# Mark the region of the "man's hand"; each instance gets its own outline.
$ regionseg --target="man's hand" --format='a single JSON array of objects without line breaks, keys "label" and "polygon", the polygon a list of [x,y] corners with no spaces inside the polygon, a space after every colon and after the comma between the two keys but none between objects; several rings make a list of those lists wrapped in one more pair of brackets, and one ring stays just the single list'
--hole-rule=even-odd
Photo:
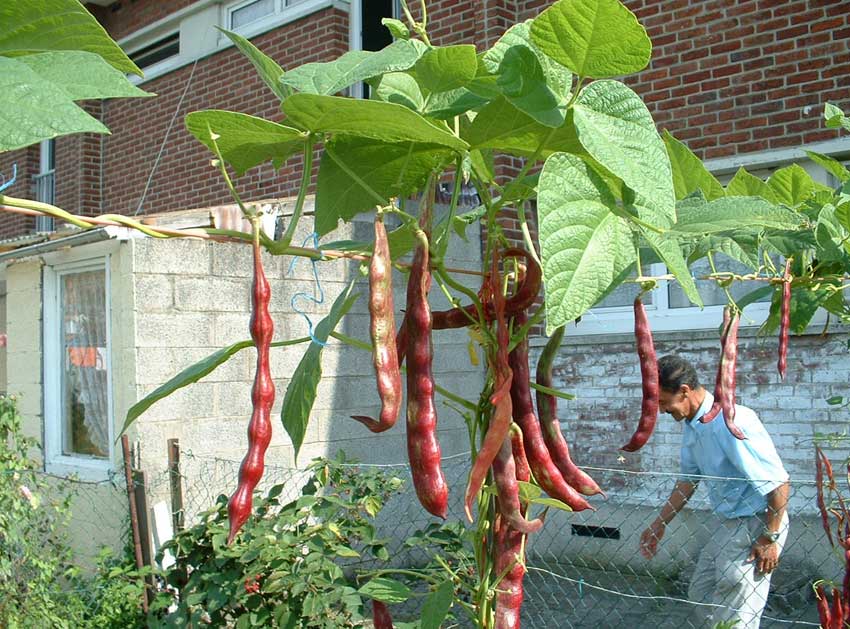
[{"label": "man's hand", "polygon": [[779,548],[778,544],[760,536],[753,545],[747,560],[749,562],[755,561],[757,571],[764,574],[770,574],[775,570],[778,564],[779,552]]},{"label": "man's hand", "polygon": [[665,533],[666,527],[663,522],[655,521],[641,534],[640,541],[640,553],[647,559],[651,559],[657,553],[658,543]]}]

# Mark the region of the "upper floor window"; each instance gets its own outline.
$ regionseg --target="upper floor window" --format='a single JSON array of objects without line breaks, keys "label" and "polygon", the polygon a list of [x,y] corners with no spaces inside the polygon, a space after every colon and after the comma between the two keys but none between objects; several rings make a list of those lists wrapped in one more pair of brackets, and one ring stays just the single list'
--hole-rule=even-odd
[{"label": "upper floor window", "polygon": [[141,69],[147,68],[167,59],[178,56],[180,52],[180,35],[177,30],[129,54],[132,61]]},{"label": "upper floor window", "polygon": [[48,470],[63,473],[69,471],[84,475],[103,473],[111,468],[113,432],[110,365],[109,256],[77,262],[46,266],[44,277],[44,381],[45,451]]},{"label": "upper floor window", "polygon": [[[55,190],[55,139],[41,141],[39,148],[39,173],[33,178],[34,196],[35,200],[45,203],[54,204]],[[54,228],[54,218],[47,216],[37,216],[35,220],[35,231],[40,233],[52,232]]]}]

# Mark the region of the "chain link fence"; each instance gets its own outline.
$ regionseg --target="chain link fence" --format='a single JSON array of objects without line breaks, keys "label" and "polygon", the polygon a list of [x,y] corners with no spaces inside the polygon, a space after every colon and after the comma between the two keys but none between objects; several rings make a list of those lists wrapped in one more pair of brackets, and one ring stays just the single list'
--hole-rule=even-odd
[{"label": "chain link fence", "polygon": [[[549,510],[545,527],[528,539],[523,626],[533,628],[691,628],[693,608],[706,605],[687,600],[688,584],[700,550],[714,532],[715,522],[702,489],[698,489],[689,506],[670,524],[654,560],[644,559],[638,551],[640,534],[657,515],[677,479],[675,474],[586,468],[603,488],[609,488],[607,498],[593,497],[594,512],[568,513]],[[817,579],[841,580],[842,564],[829,546],[818,516],[815,481],[791,480],[790,531],[762,619],[761,628],[819,627],[812,585]],[[131,539],[126,482],[121,474],[101,483],[62,480],[44,475],[53,486],[73,496],[68,539],[91,564],[98,548],[106,544],[119,549]],[[404,540],[436,521],[420,506],[413,491],[407,464],[379,466],[406,481],[401,492],[393,497],[377,517],[378,532],[389,540],[393,565],[420,565],[427,560],[422,549],[405,547]],[[179,469],[185,525],[190,526],[201,512],[211,508],[220,494],[229,495],[236,486],[240,462],[182,452]],[[465,521],[462,499],[470,462],[466,454],[444,459],[444,468],[451,487],[448,521]],[[268,465],[259,491],[280,483],[285,487],[280,500],[295,499],[309,478],[306,471]],[[150,511],[157,502],[166,502],[171,511],[172,473],[163,470],[147,475],[145,489]],[[4,481],[20,482],[7,474]],[[155,528],[149,512],[149,529]]]},{"label": "chain link fence", "polygon": [[[696,628],[692,614],[709,613],[711,605],[687,600],[688,584],[701,548],[713,534],[717,522],[709,508],[705,489],[699,488],[686,509],[669,525],[656,557],[649,561],[639,554],[639,536],[657,515],[676,482],[676,474],[587,468],[603,488],[609,488],[606,499],[591,499],[596,511],[576,513],[549,511],[544,529],[529,538],[522,626],[536,628],[595,628],[604,627],[653,628]],[[762,619],[761,628],[819,627],[812,583],[823,578],[841,582],[841,559],[833,555],[819,520],[814,481],[792,480],[789,506],[790,530]],[[426,513],[415,498],[407,464],[380,466],[406,481],[402,493],[392,498],[378,517],[379,532],[390,540],[394,565],[419,565],[426,560],[421,549],[405,547],[404,540],[438,520]],[[229,494],[236,485],[240,462],[183,453],[181,463],[186,523],[213,504],[219,494]],[[444,459],[444,470],[451,487],[448,521],[465,520],[462,498],[469,468],[468,453]],[[283,483],[286,498],[295,499],[308,478],[305,472],[268,465],[260,489]]]}]

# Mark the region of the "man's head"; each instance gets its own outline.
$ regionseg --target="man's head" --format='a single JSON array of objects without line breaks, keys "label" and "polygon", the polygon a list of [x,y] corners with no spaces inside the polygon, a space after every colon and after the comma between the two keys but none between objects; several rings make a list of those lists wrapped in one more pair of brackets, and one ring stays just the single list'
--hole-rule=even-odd
[{"label": "man's head", "polygon": [[678,355],[671,354],[661,357],[658,361],[658,368],[660,385],[659,400],[660,411],[668,413],[677,421],[693,418],[706,395],[700,383],[696,372],[690,363]]}]

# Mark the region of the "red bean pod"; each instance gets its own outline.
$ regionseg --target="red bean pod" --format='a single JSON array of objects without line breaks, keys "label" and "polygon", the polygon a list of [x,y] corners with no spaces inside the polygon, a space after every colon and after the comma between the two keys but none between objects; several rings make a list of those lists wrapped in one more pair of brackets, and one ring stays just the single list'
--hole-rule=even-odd
[{"label": "red bean pod", "polygon": [[[431,282],[428,247],[427,242],[421,242],[415,252],[408,281],[406,306],[407,352],[407,445],[413,483],[420,502],[427,511],[436,516],[445,518],[448,510],[448,488],[441,464],[441,449],[436,435],[437,415],[434,394],[435,386],[432,369],[433,352],[431,334],[431,313],[428,298]],[[427,237],[434,194],[433,183],[422,205],[420,223]]]},{"label": "red bean pod", "polygon": [[817,444],[815,450],[816,474],[817,505],[820,513],[822,525],[831,546],[834,547],[835,543],[832,537],[832,533],[825,501],[823,485],[824,469],[826,469],[830,479],[832,478],[831,471],[831,465],[828,459]]},{"label": "red bean pod", "polygon": [[370,319],[370,334],[373,347],[373,362],[376,374],[378,392],[381,400],[381,410],[378,420],[361,414],[351,417],[364,424],[371,432],[378,433],[387,430],[395,424],[401,407],[402,399],[402,385],[396,341],[392,284],[392,269],[388,239],[382,216],[380,212],[375,219],[375,243],[370,265],[369,277],[370,293],[369,305]]},{"label": "red bean pod", "polygon": [[386,604],[377,600],[373,600],[372,603],[374,629],[393,629],[393,621]]},{"label": "red bean pod", "polygon": [[512,423],[510,429],[511,448],[515,463],[515,467],[516,477],[518,481],[529,482],[531,477],[531,473],[524,447],[522,433],[518,425]]},{"label": "red bean pod", "polygon": [[[508,316],[513,316],[524,311],[533,304],[540,290],[542,279],[542,270],[532,256],[525,250],[518,248],[508,248],[501,253],[501,259],[520,257],[525,258],[526,266],[525,275],[517,291],[505,301],[505,311]],[[433,313],[433,329],[448,329],[465,327],[478,320],[478,313],[474,305],[470,304],[464,307],[455,308],[445,311],[437,311]],[[493,303],[482,303],[486,322],[493,322],[496,317]]]},{"label": "red bean pod", "polygon": [[835,587],[832,590],[833,599],[831,612],[832,618],[832,625],[833,629],[845,629],[845,616],[844,607],[841,594]]},{"label": "red bean pod", "polygon": [[832,629],[832,616],[827,597],[824,587],[821,585],[816,586],[817,598],[817,605],[820,622],[822,629]]},{"label": "red bean pod", "polygon": [[636,430],[629,441],[622,449],[629,452],[637,451],[645,445],[654,430],[657,420],[659,405],[659,379],[656,355],[650,326],[642,300],[638,296],[634,302],[635,335],[642,378],[642,389],[643,393],[640,419]]},{"label": "red bean pod", "polygon": [[723,394],[722,383],[723,385],[723,358],[726,341],[731,322],[730,312],[728,308],[724,308],[723,313],[723,321],[720,338],[721,348],[721,355],[718,364],[712,406],[699,420],[702,423],[710,423],[717,415],[720,412]]},{"label": "red bean pod", "polygon": [[[553,461],[544,441],[540,425],[534,411],[530,389],[530,373],[528,359],[528,339],[522,339],[510,353],[509,358],[513,376],[511,391],[514,421],[521,429],[529,465],[536,481],[550,496],[566,504],[575,512],[591,508],[588,501],[565,481],[563,476]],[[520,313],[515,319],[515,327],[521,326],[525,321],[525,313]]]},{"label": "red bean pod", "polygon": [[[572,461],[567,442],[562,433],[557,414],[557,401],[555,396],[536,390],[538,416],[544,440],[553,461],[560,471],[567,483],[586,496],[604,494],[595,481]],[[536,371],[537,384],[551,389],[553,383],[552,372],[554,360],[564,335],[565,328],[561,325],[550,337],[539,358]]]},{"label": "red bean pod", "polygon": [[735,394],[738,327],[740,320],[739,312],[730,313],[730,324],[723,351],[723,368],[721,407],[727,428],[738,440],[745,440],[747,436],[734,424],[735,412]]},{"label": "red bean pod", "polygon": [[484,303],[492,304],[496,318],[496,332],[497,348],[488,358],[494,383],[490,402],[493,408],[488,427],[473,463],[465,493],[465,509],[468,520],[473,521],[471,506],[485,480],[487,473],[503,446],[510,428],[512,413],[512,403],[510,392],[513,375],[509,365],[508,353],[509,333],[504,311],[505,300],[501,293],[498,274],[499,256],[494,252],[491,264],[491,270],[483,289]]},{"label": "red bean pod", "polygon": [[520,629],[520,612],[524,596],[523,587],[523,579],[526,571],[523,548],[523,533],[511,528],[501,517],[497,520],[494,536],[494,541],[496,558],[495,565],[495,575],[504,575],[496,585],[495,608],[495,629]]},{"label": "red bean pod", "polygon": [[790,268],[792,260],[788,259],[786,262],[783,287],[781,307],[778,358],[777,367],[781,380],[785,377],[787,365],[787,355],[789,338],[790,320],[791,282]]},{"label": "red bean pod", "polygon": [[498,506],[505,523],[515,530],[525,534],[536,532],[543,526],[543,521],[537,518],[530,521],[526,520],[523,514],[519,496],[519,487],[517,481],[516,464],[513,456],[510,436],[506,435],[499,451],[492,464],[494,480],[497,488],[498,498]]},{"label": "red bean pod", "polygon": [[248,450],[240,466],[238,487],[228,502],[229,529],[228,544],[232,541],[251,513],[253,492],[263,474],[264,456],[272,436],[272,427],[270,415],[275,395],[275,390],[270,371],[269,355],[274,325],[269,313],[270,287],[264,273],[258,231],[255,225],[253,253],[252,314],[250,324],[250,332],[257,349],[257,365],[252,394],[253,412],[248,427]]}]

